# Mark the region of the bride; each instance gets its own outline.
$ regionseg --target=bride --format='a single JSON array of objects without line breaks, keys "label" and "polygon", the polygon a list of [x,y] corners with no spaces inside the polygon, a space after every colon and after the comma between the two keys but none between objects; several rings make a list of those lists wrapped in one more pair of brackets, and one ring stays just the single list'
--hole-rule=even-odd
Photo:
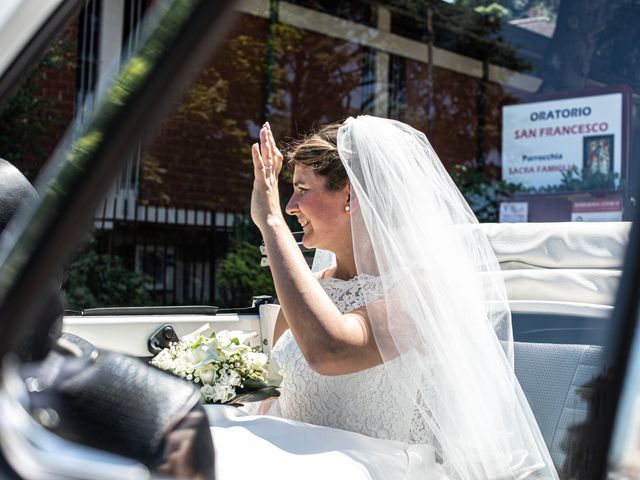
[{"label": "bride", "polygon": [[513,372],[513,351],[510,316],[497,261],[474,216],[423,134],[400,122],[363,115],[323,128],[296,145],[288,156],[294,169],[294,191],[285,212],[296,217],[304,231],[303,244],[323,252],[325,266],[312,274],[285,223],[280,206],[278,179],[284,161],[267,123],[260,131],[260,143],[252,146],[255,179],[250,212],[264,239],[281,308],[274,334],[273,358],[279,363],[283,376],[278,416],[247,415],[230,407],[210,408],[219,479],[238,478],[250,471],[263,478],[415,479],[485,480],[558,478],[534,417]]}]

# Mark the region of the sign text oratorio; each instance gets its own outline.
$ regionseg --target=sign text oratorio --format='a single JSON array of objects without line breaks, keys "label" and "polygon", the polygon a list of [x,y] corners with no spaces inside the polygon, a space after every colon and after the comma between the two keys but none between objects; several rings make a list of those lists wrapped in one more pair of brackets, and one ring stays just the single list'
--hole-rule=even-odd
[{"label": "sign text oratorio", "polygon": [[560,184],[562,172],[573,169],[578,171],[584,168],[592,172],[608,173],[621,171],[621,145],[623,122],[623,96],[620,92],[600,95],[584,96],[503,106],[502,149],[502,179],[529,187],[538,187]]}]

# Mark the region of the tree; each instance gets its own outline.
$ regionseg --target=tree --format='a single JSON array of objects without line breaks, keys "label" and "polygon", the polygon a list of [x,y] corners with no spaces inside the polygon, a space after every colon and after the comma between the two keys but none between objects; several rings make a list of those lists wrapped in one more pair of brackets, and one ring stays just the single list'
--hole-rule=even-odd
[{"label": "tree", "polygon": [[65,269],[62,289],[65,297],[65,307],[71,309],[80,309],[117,306],[143,306],[152,304],[152,299],[146,287],[151,280],[147,275],[128,269],[125,265],[123,259],[115,255],[97,254],[95,241],[91,240],[73,263]]},{"label": "tree", "polygon": [[217,271],[218,278],[217,283],[221,291],[221,305],[231,307],[239,307],[249,305],[253,295],[275,295],[275,289],[271,275],[268,269],[260,265],[262,256],[258,246],[262,239],[260,232],[252,222],[249,220],[238,222],[235,227],[231,241],[231,247],[223,259]]},{"label": "tree", "polygon": [[219,277],[218,284],[221,288],[221,301],[224,306],[233,307],[242,307],[250,304],[253,295],[270,295],[275,296],[275,290],[269,270],[260,266],[262,256],[257,245],[246,241],[242,241],[231,248],[219,266]]},{"label": "tree", "polygon": [[50,153],[51,141],[43,141],[47,134],[61,135],[69,119],[60,116],[58,100],[42,93],[42,85],[51,71],[67,68],[75,68],[73,56],[75,43],[64,37],[54,41],[38,65],[29,73],[15,92],[0,109],[0,157],[7,159],[23,172],[28,179],[34,179]]},{"label": "tree", "polygon": [[598,38],[603,31],[608,30],[608,20],[611,15],[611,3],[604,0],[563,0],[560,5],[554,34],[545,53],[544,64],[544,79],[539,91],[552,91],[585,88],[589,76],[593,55],[596,49]]},{"label": "tree", "polygon": [[511,199],[516,192],[523,190],[522,185],[489,178],[484,171],[476,169],[471,169],[464,165],[454,165],[450,175],[480,222],[498,222],[500,210],[500,203]]}]

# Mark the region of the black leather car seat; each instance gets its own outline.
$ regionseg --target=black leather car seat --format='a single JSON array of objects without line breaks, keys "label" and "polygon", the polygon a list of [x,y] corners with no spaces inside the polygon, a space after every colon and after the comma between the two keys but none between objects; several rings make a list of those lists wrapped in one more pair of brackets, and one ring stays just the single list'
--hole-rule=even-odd
[{"label": "black leather car seat", "polygon": [[[17,353],[23,361],[44,359],[55,340],[60,336],[64,309],[60,291],[60,278],[52,278],[48,288],[43,294],[46,298],[40,311],[36,327],[27,337]],[[0,232],[3,231],[20,206],[30,201],[34,201],[38,196],[35,189],[29,181],[17,168],[7,161],[0,158]]]}]

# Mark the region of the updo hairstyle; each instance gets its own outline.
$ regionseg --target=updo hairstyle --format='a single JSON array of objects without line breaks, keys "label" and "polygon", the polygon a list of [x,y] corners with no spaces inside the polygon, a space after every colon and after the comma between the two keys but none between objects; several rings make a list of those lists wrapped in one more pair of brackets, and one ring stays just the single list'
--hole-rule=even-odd
[{"label": "updo hairstyle", "polygon": [[292,169],[296,166],[310,167],[315,173],[325,179],[327,189],[331,191],[340,191],[348,182],[348,177],[338,153],[337,138],[338,129],[342,126],[342,121],[321,127],[317,132],[309,134],[301,140],[292,144],[287,153],[287,165]]}]

